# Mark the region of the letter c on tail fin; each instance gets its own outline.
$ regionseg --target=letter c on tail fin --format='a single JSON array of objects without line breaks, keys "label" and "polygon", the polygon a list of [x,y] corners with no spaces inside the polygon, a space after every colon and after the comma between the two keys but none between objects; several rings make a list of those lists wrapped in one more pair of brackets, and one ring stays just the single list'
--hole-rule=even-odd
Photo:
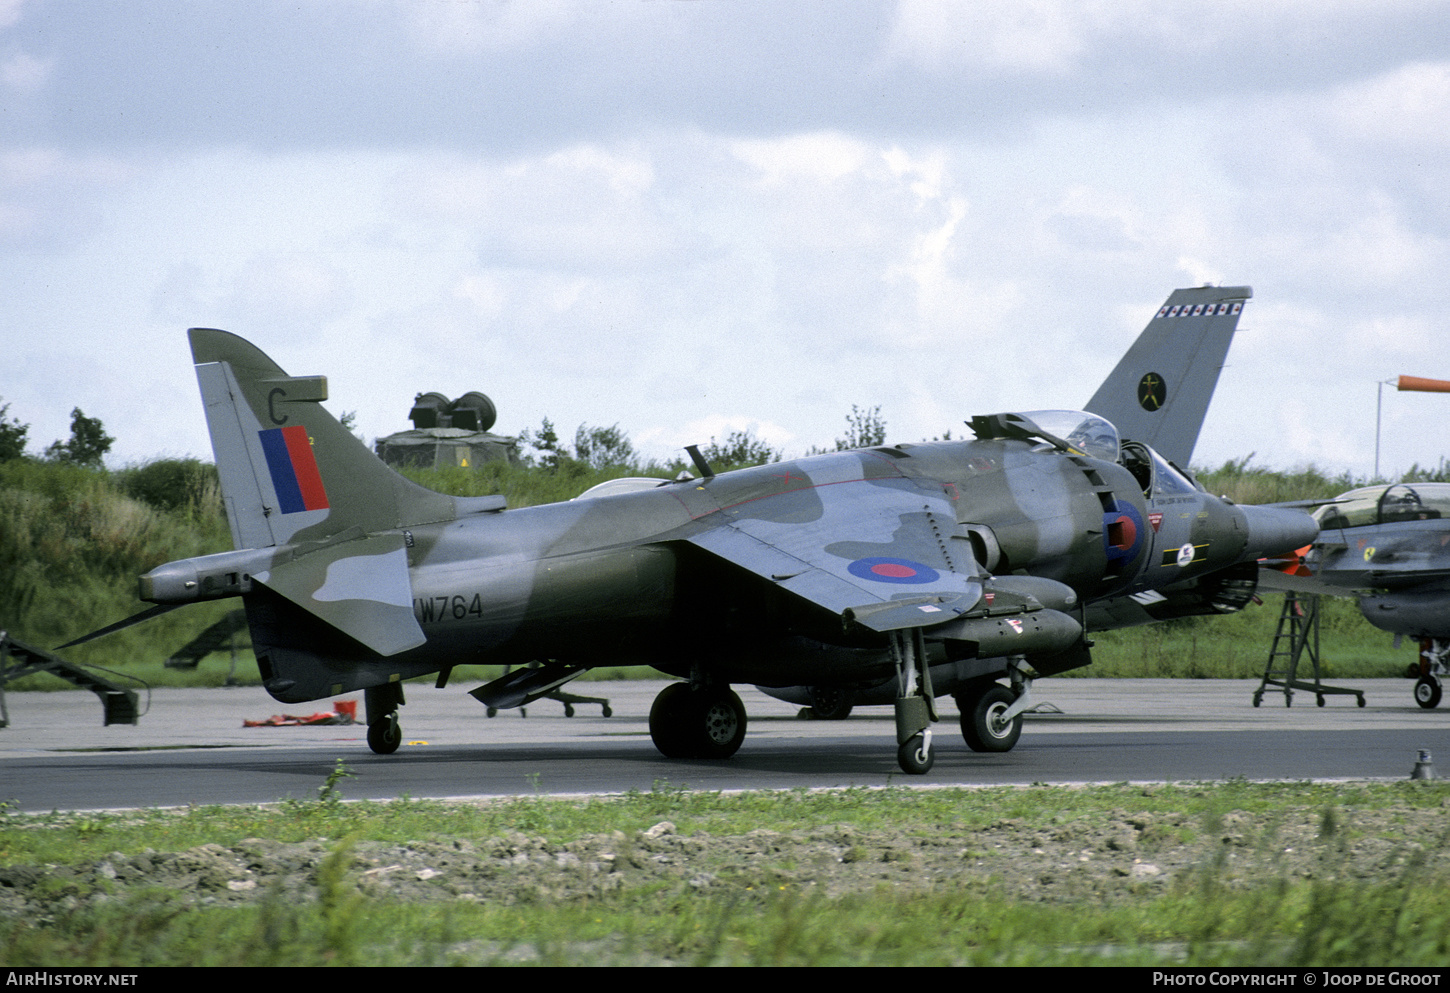
[{"label": "letter c on tail fin", "polygon": [[291,377],[254,345],[228,332],[194,327],[189,336],[235,548],[270,547],[294,542],[326,540],[352,528],[371,533],[453,518],[456,514],[454,500],[409,482],[388,467],[319,404],[328,397],[324,377]]}]

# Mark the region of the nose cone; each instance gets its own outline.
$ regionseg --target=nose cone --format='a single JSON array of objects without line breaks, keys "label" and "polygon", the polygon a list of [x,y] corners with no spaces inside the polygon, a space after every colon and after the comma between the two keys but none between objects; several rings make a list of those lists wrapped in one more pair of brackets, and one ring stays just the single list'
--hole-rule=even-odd
[{"label": "nose cone", "polygon": [[1310,515],[1302,511],[1283,508],[1254,506],[1239,506],[1247,518],[1249,532],[1243,558],[1256,559],[1290,552],[1312,543],[1318,535],[1318,525]]}]

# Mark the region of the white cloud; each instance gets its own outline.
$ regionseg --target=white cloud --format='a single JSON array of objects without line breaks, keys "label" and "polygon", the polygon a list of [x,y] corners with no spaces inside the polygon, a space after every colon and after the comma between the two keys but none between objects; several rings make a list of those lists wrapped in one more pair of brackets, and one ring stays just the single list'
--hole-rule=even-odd
[{"label": "white cloud", "polygon": [[911,182],[911,190],[922,201],[935,200],[942,195],[946,171],[946,156],[942,150],[934,149],[924,154],[912,154],[898,146],[892,146],[880,154],[895,177],[915,177]]},{"label": "white cloud", "polygon": [[469,2],[418,2],[414,0],[401,0],[397,7],[406,18],[410,35],[421,47],[447,53],[496,52],[531,47],[570,29],[578,20],[586,5],[570,0],[473,0]]},{"label": "white cloud", "polygon": [[495,274],[483,273],[464,276],[459,282],[454,290],[454,296],[462,300],[468,301],[480,317],[486,320],[496,320],[504,311],[510,300],[509,290],[504,280]]},{"label": "white cloud", "polygon": [[964,197],[946,197],[938,207],[946,216],[938,226],[915,233],[907,260],[889,267],[885,275],[888,283],[903,281],[911,287],[914,306],[908,314],[894,313],[888,318],[889,340],[897,347],[938,348],[948,342],[959,344],[965,340],[985,337],[1003,325],[1022,303],[1020,290],[1010,283],[991,286],[962,276],[963,268],[956,252],[958,230],[967,215],[968,205]]},{"label": "white cloud", "polygon": [[656,179],[649,156],[637,151],[585,145],[503,163],[472,157],[417,157],[397,177],[397,198],[389,210],[399,220],[442,226],[461,234],[487,264],[505,267],[543,269],[557,266],[580,271],[607,272],[669,263],[685,236],[650,193]]},{"label": "white cloud", "polygon": [[760,140],[740,140],[731,143],[731,154],[758,172],[762,183],[773,186],[787,182],[833,182],[860,171],[870,155],[868,147],[859,140],[836,133],[814,133]]},{"label": "white cloud", "polygon": [[637,152],[632,154],[627,149],[612,150],[593,144],[573,146],[547,156],[544,161],[547,166],[567,174],[603,177],[620,196],[635,198],[647,192],[654,182],[655,174],[653,164],[648,156]]},{"label": "white cloud", "polygon": [[1351,140],[1376,146],[1418,150],[1443,155],[1450,146],[1450,129],[1445,125],[1450,119],[1450,62],[1417,62],[1364,82],[1338,88],[1324,99],[1323,114],[1327,140]]},{"label": "white cloud", "polygon": [[1151,5],[1123,0],[986,0],[970,3],[946,3],[935,0],[905,0],[897,6],[887,50],[891,55],[939,71],[1065,76],[1073,72],[1084,53],[1104,37],[1125,31],[1158,33],[1163,30],[1163,20]]},{"label": "white cloud", "polygon": [[231,291],[233,295],[259,311],[286,318],[290,322],[313,324],[334,320],[346,312],[354,298],[345,274],[315,252],[293,255],[261,255],[248,260]]},{"label": "white cloud", "polygon": [[0,0],[0,29],[7,28],[14,24],[20,19],[22,9],[28,0]]},{"label": "white cloud", "polygon": [[1196,286],[1221,284],[1224,278],[1222,270],[1215,266],[1200,259],[1184,256],[1177,260],[1178,268],[1187,275],[1189,285]]},{"label": "white cloud", "polygon": [[1142,244],[1134,232],[1142,225],[1136,207],[1129,199],[1113,191],[1105,191],[1079,183],[1066,190],[1053,214],[1044,220],[1048,230],[1068,248],[1074,250],[1108,253],[1139,249]]},{"label": "white cloud", "polygon": [[35,93],[42,89],[50,78],[54,65],[54,59],[41,59],[22,51],[16,51],[7,56],[0,64],[0,83],[10,90],[28,94]]},{"label": "white cloud", "polygon": [[[90,54],[112,51],[80,4],[0,5],[0,26],[19,23],[0,48],[0,85],[42,85],[26,146],[0,137],[0,271],[6,271],[6,326],[27,329],[3,392],[30,421],[57,394],[55,437],[74,403],[89,411],[117,392],[117,367],[155,396],[193,389],[181,328],[212,323],[252,337],[286,367],[332,376],[341,410],[357,408],[367,433],[396,430],[415,391],[485,389],[499,404],[503,427],[618,423],[661,454],[754,424],[766,440],[801,450],[837,437],[850,405],[881,406],[893,437],[916,441],[990,410],[1079,404],[1173,286],[1227,280],[1257,288],[1199,450],[1208,459],[1246,455],[1277,466],[1333,453],[1333,417],[1366,378],[1403,371],[1450,377],[1450,340],[1435,332],[1450,306],[1450,215],[1443,121],[1450,119],[1450,70],[1425,41],[1444,18],[1436,5],[1347,3],[901,3],[826,17],[819,6],[680,4],[339,3],[266,7],[277,34],[247,36],[261,21],[239,14],[231,54],[258,76],[256,88],[210,90],[226,73],[175,78],[143,70],[208,30],[205,17],[143,27],[124,5],[106,6],[109,29],[129,29],[140,46],[112,73]],[[106,419],[129,459],[206,442],[200,416],[157,417],[143,401]],[[110,107],[144,108],[148,131],[109,131]],[[1337,463],[1368,471],[1361,433],[1337,445]],[[1445,441],[1421,430],[1407,458],[1433,463]],[[218,108],[267,123],[244,133],[215,125]],[[292,67],[315,85],[282,94]],[[49,27],[53,49],[22,32]],[[264,39],[296,42],[279,56]],[[778,20],[775,35],[746,29]],[[246,147],[266,133],[268,153]]]},{"label": "white cloud", "polygon": [[0,240],[50,248],[85,238],[97,221],[95,212],[97,203],[129,187],[142,172],[135,164],[111,155],[71,155],[50,147],[0,147]]},{"label": "white cloud", "polygon": [[[733,432],[746,432],[777,450],[787,449],[795,443],[797,435],[789,429],[768,420],[764,421],[747,416],[714,414],[667,428],[654,428],[639,433],[638,442],[646,450],[657,453],[663,458],[676,456],[684,458],[683,450],[686,445],[697,444],[704,448],[712,442],[724,443]],[[791,450],[786,457],[802,454]]]}]

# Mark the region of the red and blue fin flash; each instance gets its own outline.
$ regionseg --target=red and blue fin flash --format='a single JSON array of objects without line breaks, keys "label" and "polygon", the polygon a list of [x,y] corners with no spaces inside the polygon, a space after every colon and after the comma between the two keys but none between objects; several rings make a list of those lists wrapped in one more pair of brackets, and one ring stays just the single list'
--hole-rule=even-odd
[{"label": "red and blue fin flash", "polygon": [[261,430],[259,435],[281,512],[285,514],[329,508],[327,496],[305,427],[295,424],[289,427]]}]

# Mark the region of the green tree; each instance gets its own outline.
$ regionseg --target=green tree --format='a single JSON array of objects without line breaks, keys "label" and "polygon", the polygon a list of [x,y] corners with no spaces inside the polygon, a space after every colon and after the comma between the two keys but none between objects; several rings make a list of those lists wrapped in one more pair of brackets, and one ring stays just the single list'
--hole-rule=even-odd
[{"label": "green tree", "polygon": [[71,439],[64,443],[56,441],[46,449],[45,456],[48,460],[87,467],[99,467],[103,456],[110,450],[116,439],[105,433],[101,419],[88,417],[77,407],[72,410]]},{"label": "green tree", "polygon": [[1442,456],[1437,467],[1421,467],[1416,461],[1403,475],[1400,481],[1408,483],[1419,482],[1441,482],[1450,481],[1450,463]]},{"label": "green tree", "polygon": [[616,424],[607,428],[581,424],[576,432],[574,457],[596,471],[615,466],[630,466],[636,462],[636,453],[626,433]]},{"label": "green tree", "polygon": [[170,511],[202,509],[209,498],[215,500],[219,491],[218,474],[215,466],[192,458],[182,459],[159,459],[138,467],[127,468],[116,474],[116,481],[126,494],[161,510]]},{"label": "green tree", "polygon": [[879,446],[885,443],[886,425],[881,416],[881,407],[878,405],[868,410],[853,404],[849,415],[847,415],[848,429],[846,436],[836,440],[836,451],[842,451]]},{"label": "green tree", "polygon": [[562,444],[550,419],[545,416],[538,431],[524,433],[520,439],[522,443],[532,449],[535,454],[528,457],[527,462],[549,471],[557,471],[571,460],[567,446]]},{"label": "green tree", "polygon": [[840,452],[883,445],[885,441],[886,425],[880,414],[881,409],[879,405],[868,409],[852,404],[851,413],[847,415],[848,430],[845,437],[836,439],[834,449],[812,447],[806,455],[815,455],[826,454],[831,451]]},{"label": "green tree", "polygon": [[762,440],[755,437],[751,429],[730,432],[723,443],[712,437],[708,445],[704,446],[700,452],[715,471],[719,472],[731,469],[759,465],[781,461],[783,453]]},{"label": "green tree", "polygon": [[0,405],[0,462],[23,458],[29,426],[8,418],[10,404]]}]

